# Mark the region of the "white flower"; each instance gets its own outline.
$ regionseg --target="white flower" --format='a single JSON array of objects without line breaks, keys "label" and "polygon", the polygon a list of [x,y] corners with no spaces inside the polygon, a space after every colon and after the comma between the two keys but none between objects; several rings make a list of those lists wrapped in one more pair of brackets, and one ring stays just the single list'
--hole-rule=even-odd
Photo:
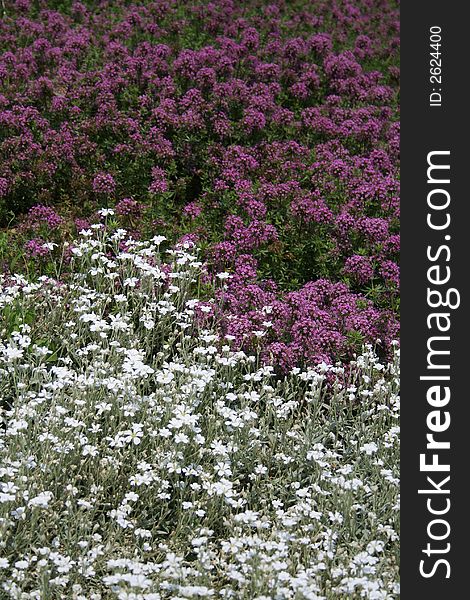
[{"label": "white flower", "polygon": [[142,425],[140,424],[134,423],[131,430],[124,431],[122,434],[123,438],[126,443],[132,443],[135,445],[139,445],[141,442],[144,434],[142,430]]},{"label": "white flower", "polygon": [[2,351],[5,356],[10,360],[15,360],[23,357],[24,353],[23,349],[18,348],[10,346],[6,346]]},{"label": "white flower", "polygon": [[155,371],[149,366],[144,364],[143,359],[144,357],[143,352],[134,349],[126,350],[126,358],[123,364],[123,371],[128,374],[135,377],[145,377],[153,373]]},{"label": "white flower", "polygon": [[333,512],[329,511],[328,515],[331,522],[334,523],[339,523],[339,524],[343,523],[343,521],[344,519],[342,514],[337,511]]},{"label": "white flower", "polygon": [[139,281],[140,280],[136,277],[129,277],[131,278],[126,278],[123,283],[126,287],[134,288]]},{"label": "white flower", "polygon": [[156,377],[156,381],[161,384],[167,384],[174,380],[174,374],[170,371],[166,371],[164,372],[160,372]]},{"label": "white flower", "polygon": [[116,314],[118,315],[109,315],[109,317],[111,325],[111,329],[114,331],[127,331],[129,328],[129,326],[126,319],[122,317],[120,313]]},{"label": "white flower", "polygon": [[85,456],[89,456],[93,457],[97,455],[98,453],[98,451],[96,447],[92,445],[88,445],[88,444],[84,446],[82,450],[82,455]]},{"label": "white flower", "polygon": [[124,502],[126,502],[130,501],[135,502],[139,499],[139,495],[137,493],[130,491],[132,492],[129,492],[125,495]]},{"label": "white flower", "polygon": [[102,208],[97,211],[99,215],[103,217],[112,216],[116,213],[115,212],[113,209],[107,208]]},{"label": "white flower", "polygon": [[367,552],[372,555],[373,554],[382,552],[385,545],[383,541],[379,540],[374,540],[368,543],[366,550]]},{"label": "white flower", "polygon": [[45,491],[29,500],[28,505],[29,507],[33,507],[46,508],[48,507],[50,501],[52,500],[53,496],[52,492],[48,491]]},{"label": "white flower", "polygon": [[52,251],[54,248],[58,246],[58,244],[56,243],[51,242],[47,242],[43,244],[42,247],[46,250]]},{"label": "white flower", "polygon": [[167,239],[165,236],[155,236],[150,240],[157,246],[158,246]]},{"label": "white flower", "polygon": [[369,442],[371,443],[367,443],[360,447],[360,451],[364,452],[368,455],[371,455],[378,451],[378,445],[373,442]]}]

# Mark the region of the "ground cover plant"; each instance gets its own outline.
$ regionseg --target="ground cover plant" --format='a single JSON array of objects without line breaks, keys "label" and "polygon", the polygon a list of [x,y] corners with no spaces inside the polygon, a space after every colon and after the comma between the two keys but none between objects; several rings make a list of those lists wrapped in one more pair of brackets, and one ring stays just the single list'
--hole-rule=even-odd
[{"label": "ground cover plant", "polygon": [[[122,225],[144,239],[161,232],[174,242],[183,235],[197,241],[214,267],[237,273],[229,287],[226,312],[233,317],[231,329],[246,350],[250,345],[249,329],[258,328],[266,293],[287,313],[273,338],[266,337],[266,347],[275,340],[289,365],[349,358],[364,343],[382,339],[381,352],[387,353],[398,334],[398,90],[398,11],[392,0],[261,2],[88,2],[29,2],[6,3],[0,31],[0,210],[3,226],[12,225],[3,238],[4,264],[19,268],[18,253],[36,270],[57,259],[42,246],[77,233],[103,204],[115,208]],[[313,290],[304,286],[319,279],[344,284],[331,290]],[[330,309],[331,297],[343,297],[341,310]],[[295,299],[284,296],[295,289]]]},{"label": "ground cover plant", "polygon": [[399,2],[394,0],[152,1],[4,0],[0,6],[0,592],[7,598],[139,599],[208,597],[252,599],[398,598],[399,239]]},{"label": "ground cover plant", "polygon": [[398,465],[398,353],[391,364],[383,365],[369,346],[346,370],[342,365],[295,369],[281,380],[255,356],[232,350],[213,330],[200,328],[208,304],[193,297],[203,267],[190,244],[169,251],[168,262],[162,262],[161,237],[147,242],[125,241],[122,229],[110,235],[102,229],[83,231],[82,242],[75,244],[67,282],[41,277],[33,283],[20,276],[0,280],[0,303],[5,317],[0,348],[0,389],[5,417],[0,435],[0,513],[2,590],[11,598],[113,598],[310,598],[390,598],[397,594]]}]

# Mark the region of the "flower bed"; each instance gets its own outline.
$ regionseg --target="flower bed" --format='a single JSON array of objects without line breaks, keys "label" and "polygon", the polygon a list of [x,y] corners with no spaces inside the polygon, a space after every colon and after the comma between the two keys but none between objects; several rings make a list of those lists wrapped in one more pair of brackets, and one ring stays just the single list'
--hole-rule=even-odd
[{"label": "flower bed", "polygon": [[[311,2],[230,2],[101,2],[98,10],[91,2],[8,2],[0,33],[0,214],[4,225],[13,224],[0,241],[5,267],[19,266],[15,257],[24,250],[30,270],[52,273],[41,243],[56,243],[85,227],[101,205],[115,207],[119,224],[145,239],[162,232],[172,241],[188,235],[202,247],[214,270],[235,271],[245,255],[251,256],[258,280],[272,280],[279,289],[278,302],[289,305],[283,294],[293,291],[309,297],[309,282],[326,279],[336,289],[367,296],[378,313],[355,317],[318,332],[316,323],[307,326],[303,315],[276,340],[289,346],[288,355],[311,363],[321,356],[342,360],[375,335],[382,340],[381,352],[390,355],[389,341],[397,337],[399,267],[398,94],[398,9],[393,1]],[[328,335],[330,340],[304,352],[295,347],[298,328],[312,337]],[[42,220],[44,237],[38,236],[37,223]]]},{"label": "flower bed", "polygon": [[44,277],[30,283],[22,276],[0,278],[1,337],[0,350],[0,393],[3,417],[0,432],[0,586],[8,598],[50,598],[146,600],[196,598],[277,599],[398,598],[398,455],[399,382],[398,349],[389,364],[382,364],[369,346],[352,364],[299,369],[277,379],[272,366],[261,365],[257,356],[231,350],[214,331],[199,328],[198,307],[207,305],[193,296],[205,268],[190,245],[161,253],[162,236],[145,243],[126,239],[123,230],[110,234],[97,226],[74,244],[66,282]]}]

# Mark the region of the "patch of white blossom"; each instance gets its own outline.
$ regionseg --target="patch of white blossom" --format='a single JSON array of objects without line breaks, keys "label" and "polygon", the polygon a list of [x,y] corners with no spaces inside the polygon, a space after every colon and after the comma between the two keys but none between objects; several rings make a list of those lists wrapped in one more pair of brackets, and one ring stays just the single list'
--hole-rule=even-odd
[{"label": "patch of white blossom", "polygon": [[[398,599],[399,445],[399,389],[398,348],[393,362],[382,364],[370,346],[349,368],[324,365],[304,370],[295,369],[283,379],[276,378],[272,366],[259,366],[257,358],[233,351],[214,332],[197,326],[195,285],[203,267],[190,243],[171,250],[165,263],[161,235],[148,242],[133,242],[121,229],[111,235],[97,228],[84,231],[74,246],[70,277],[59,282],[44,276],[32,283],[21,276],[0,276],[0,419],[0,587],[2,597],[20,599],[70,598],[74,600],[180,600],[206,598],[265,600],[352,598]],[[222,283],[230,274],[220,273]]]}]

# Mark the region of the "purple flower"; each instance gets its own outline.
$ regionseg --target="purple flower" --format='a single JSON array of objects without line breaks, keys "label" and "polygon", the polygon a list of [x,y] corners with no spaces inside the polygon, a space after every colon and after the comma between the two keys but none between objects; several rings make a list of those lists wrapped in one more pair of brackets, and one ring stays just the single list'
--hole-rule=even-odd
[{"label": "purple flower", "polygon": [[202,212],[202,207],[196,202],[191,202],[184,207],[183,212],[186,215],[193,219],[197,218]]},{"label": "purple flower", "polygon": [[0,198],[4,197],[7,195],[9,188],[8,180],[6,178],[0,177]]},{"label": "purple flower", "polygon": [[398,287],[400,282],[400,270],[398,265],[394,262],[390,260],[383,260],[380,264],[380,273],[383,278],[388,282]]},{"label": "purple flower", "polygon": [[27,241],[24,246],[26,256],[30,258],[42,258],[50,253],[49,247],[45,246],[46,242],[40,238],[34,238]]},{"label": "purple flower", "polygon": [[149,187],[149,190],[151,193],[158,194],[168,191],[168,183],[166,179],[166,175],[164,170],[159,167],[153,167],[151,173],[152,181]]},{"label": "purple flower", "polygon": [[343,270],[345,274],[350,276],[361,285],[369,282],[373,277],[374,271],[371,259],[368,256],[354,255],[347,258],[345,262],[345,265]]},{"label": "purple flower", "polygon": [[143,205],[139,203],[133,199],[129,198],[124,198],[118,202],[115,207],[116,214],[126,217],[140,217],[144,209]]},{"label": "purple flower", "polygon": [[83,219],[77,218],[74,220],[74,224],[77,230],[78,231],[85,230],[89,228],[90,227],[90,223],[87,219]]},{"label": "purple flower", "polygon": [[94,192],[100,194],[110,195],[114,194],[116,188],[116,184],[114,179],[111,174],[102,172],[97,174],[93,179],[92,186]]},{"label": "purple flower", "polygon": [[42,205],[35,205],[29,210],[24,223],[24,226],[31,230],[36,231],[45,226],[49,230],[53,230],[59,228],[65,220],[57,214],[53,208]]},{"label": "purple flower", "polygon": [[333,214],[322,198],[317,194],[313,193],[309,194],[300,195],[293,200],[290,205],[290,210],[295,217],[302,220],[306,223],[314,222],[327,224],[333,220]]},{"label": "purple flower", "polygon": [[266,125],[266,118],[264,114],[260,111],[253,108],[249,108],[245,110],[243,119],[243,123],[245,130],[249,133],[258,130],[262,130]]}]

